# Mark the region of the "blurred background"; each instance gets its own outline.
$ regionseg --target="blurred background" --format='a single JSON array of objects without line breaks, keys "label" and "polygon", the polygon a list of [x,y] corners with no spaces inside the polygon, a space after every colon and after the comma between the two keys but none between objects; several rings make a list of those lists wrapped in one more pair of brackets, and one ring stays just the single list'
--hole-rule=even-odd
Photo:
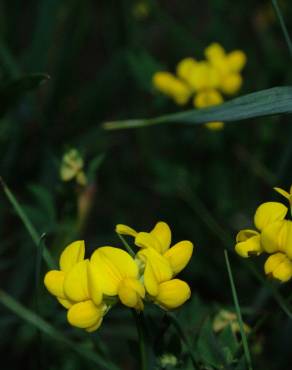
[{"label": "blurred background", "polygon": [[[264,201],[280,199],[271,189],[277,185],[287,189],[291,185],[292,157],[290,116],[262,118],[227,124],[223,131],[211,131],[202,126],[187,127],[180,124],[111,132],[103,130],[102,123],[110,120],[151,117],[180,110],[172,101],[154,91],[151,80],[157,70],[173,70],[180,59],[187,57],[203,58],[204,48],[213,42],[218,42],[228,51],[240,49],[246,53],[248,62],[243,75],[244,83],[240,95],[267,88],[291,83],[292,71],[287,47],[270,1],[250,0],[166,1],[144,0],[82,0],[0,0],[0,82],[2,87],[20,77],[33,73],[46,73],[51,78],[34,91],[20,96],[1,108],[0,129],[1,175],[39,234],[46,233],[45,242],[57,261],[63,248],[74,239],[85,239],[89,254],[95,247],[109,244],[122,246],[114,231],[116,223],[125,223],[139,230],[149,231],[159,220],[166,221],[172,229],[174,242],[184,239],[192,240],[196,247],[192,261],[181,276],[191,284],[193,297],[178,314],[190,335],[204,369],[243,369],[237,335],[228,329],[223,335],[214,333],[214,319],[222,309],[234,312],[233,303],[223,253],[224,248],[233,249],[234,237],[239,229],[252,226],[252,217],[257,206]],[[290,344],[291,322],[275,302],[269,289],[259,282],[244,262],[237,255],[229,254],[245,322],[251,327],[250,346],[256,369],[291,369],[292,360]],[[42,335],[31,325],[1,306],[0,325],[1,331],[0,344],[2,363],[9,364],[10,369],[74,370],[100,368],[54,338]],[[121,308],[110,311],[98,333],[88,335],[67,325],[65,312],[42,286],[42,279],[47,267],[43,264],[39,284],[39,315],[76,342],[115,362],[122,369],[138,369],[135,328],[131,315]],[[2,191],[0,195],[0,225],[1,235],[0,284],[2,289],[31,310],[35,311],[35,289],[36,249],[27,231]],[[158,358],[170,352],[178,362],[171,365],[159,360],[152,369],[187,369],[184,359],[184,350],[171,328],[163,329],[162,312],[151,309],[148,317],[151,337]],[[60,175],[64,154],[73,152],[84,178],[65,181]],[[288,0],[281,0],[280,5],[288,27],[292,31],[292,7]],[[263,260],[259,258],[249,263],[263,276]],[[287,299],[292,296],[288,284],[280,289]]]}]

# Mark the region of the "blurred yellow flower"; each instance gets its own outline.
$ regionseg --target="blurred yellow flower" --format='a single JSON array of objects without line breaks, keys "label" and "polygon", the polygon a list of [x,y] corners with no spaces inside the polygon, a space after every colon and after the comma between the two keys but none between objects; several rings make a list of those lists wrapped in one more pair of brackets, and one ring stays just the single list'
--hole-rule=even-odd
[{"label": "blurred yellow flower", "polygon": [[[191,57],[182,59],[176,66],[176,76],[168,72],[158,72],[153,75],[153,84],[157,90],[170,97],[179,105],[183,105],[187,103],[192,95],[193,97],[193,105],[197,108],[205,108],[224,103],[224,99],[222,94],[229,96],[237,93],[240,89],[243,83],[241,72],[245,65],[247,60],[245,53],[240,50],[234,50],[227,54],[221,45],[217,43],[211,43],[204,51],[206,60],[198,61]],[[224,126],[223,122],[208,122],[204,125],[211,130],[221,130]]]},{"label": "blurred yellow flower", "polygon": [[83,170],[84,163],[82,158],[79,152],[75,149],[70,149],[69,151],[65,153],[62,159],[62,161],[60,169],[60,176],[63,182],[64,181],[69,181],[75,178],[76,182],[81,186],[85,186],[87,182],[86,176]]},{"label": "blurred yellow flower", "polygon": [[173,99],[178,105],[182,105],[186,104],[189,100],[191,95],[191,91],[189,87],[184,82],[177,78],[169,72],[156,72],[153,77],[153,84],[156,89],[166,95]]}]

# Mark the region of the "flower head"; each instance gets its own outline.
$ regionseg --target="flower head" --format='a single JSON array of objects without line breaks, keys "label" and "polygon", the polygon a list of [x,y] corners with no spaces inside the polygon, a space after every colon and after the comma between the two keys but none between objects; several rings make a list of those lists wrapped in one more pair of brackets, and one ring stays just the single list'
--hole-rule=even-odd
[{"label": "flower head", "polygon": [[[292,276],[292,221],[285,218],[289,209],[283,204],[279,202],[265,202],[258,207],[254,216],[254,224],[258,230],[249,230],[251,229],[241,230],[237,235],[235,249],[238,254],[243,257],[249,257],[254,255],[258,255],[264,252],[270,254],[265,264],[265,272],[267,275],[283,282],[289,281]],[[282,194],[290,201],[290,194],[279,188],[274,189]]]},{"label": "flower head", "polygon": [[102,292],[99,284],[95,277],[90,273],[89,259],[84,259],[85,249],[84,241],[76,241],[67,246],[62,253],[59,262],[60,266],[60,270],[50,270],[45,276],[44,283],[49,292],[56,297],[61,304],[68,310],[67,319],[71,325],[90,331],[96,330],[101,324],[103,316],[106,311],[106,306],[102,299]]}]

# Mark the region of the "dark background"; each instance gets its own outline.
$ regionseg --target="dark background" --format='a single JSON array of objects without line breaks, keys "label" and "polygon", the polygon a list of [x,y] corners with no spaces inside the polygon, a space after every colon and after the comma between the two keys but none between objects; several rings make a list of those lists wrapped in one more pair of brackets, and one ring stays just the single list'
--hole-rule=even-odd
[{"label": "dark background", "polygon": [[[158,220],[164,220],[172,227],[174,242],[184,239],[192,240],[196,247],[192,261],[181,275],[192,287],[193,297],[179,313],[202,357],[202,369],[225,368],[221,363],[203,356],[197,341],[205,335],[206,326],[222,308],[234,311],[232,298],[223,253],[224,248],[233,249],[235,233],[240,229],[251,226],[254,210],[263,201],[281,199],[271,188],[277,185],[287,189],[291,183],[292,157],[291,141],[292,129],[289,116],[263,118],[227,124],[223,131],[213,132],[201,126],[186,127],[181,124],[143,129],[107,132],[100,126],[104,121],[132,118],[150,117],[180,110],[170,100],[156,93],[150,84],[153,72],[165,69],[172,72],[180,59],[190,56],[203,59],[203,49],[212,42],[219,42],[228,51],[240,49],[246,53],[248,62],[243,74],[244,84],[240,94],[292,83],[291,59],[270,1],[249,0],[167,1],[13,0],[0,0],[0,78],[2,83],[29,73],[42,72],[49,74],[51,79],[34,92],[23,96],[0,120],[1,175],[16,197],[39,233],[46,233],[46,244],[57,259],[66,244],[76,238],[85,238],[89,253],[99,245],[121,245],[113,229],[117,223],[125,223],[139,230],[150,230]],[[263,258],[245,264],[237,255],[229,254],[245,321],[253,328],[250,344],[255,369],[291,369],[291,323],[276,302],[270,290],[258,280],[246,265],[253,265],[263,277]],[[1,307],[0,324],[0,345],[2,365],[10,369],[34,369],[59,370],[99,368],[56,340],[39,334],[33,326]],[[82,342],[107,356],[123,369],[138,369],[134,321],[124,307],[115,308],[106,316],[102,328],[90,336],[66,324],[65,312],[44,289],[41,284],[47,266],[42,266],[39,299],[39,314],[78,344]],[[1,288],[27,307],[35,311],[35,288],[36,248],[3,192],[0,196],[0,282]],[[74,181],[64,184],[58,174],[63,153],[70,148],[77,148],[83,156],[88,174],[97,158],[103,158],[99,168],[91,172],[89,188],[80,190]],[[171,329],[165,335],[161,334],[161,311],[150,308],[148,324],[158,357],[165,352],[175,353],[183,364],[183,350],[173,339]],[[93,207],[83,227],[79,227],[78,201],[82,198]],[[292,5],[282,0],[279,5],[291,30]],[[230,368],[240,369],[241,348],[238,349]],[[279,287],[287,302],[291,296],[289,284]],[[173,368],[187,369],[186,365],[179,365]],[[218,341],[219,351],[224,346]]]}]

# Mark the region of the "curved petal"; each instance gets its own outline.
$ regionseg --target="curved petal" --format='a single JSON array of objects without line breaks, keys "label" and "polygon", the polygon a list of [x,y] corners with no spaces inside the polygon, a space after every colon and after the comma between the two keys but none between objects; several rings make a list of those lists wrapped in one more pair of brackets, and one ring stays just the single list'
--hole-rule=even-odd
[{"label": "curved petal", "polygon": [[141,248],[152,248],[156,250],[160,253],[162,253],[162,247],[159,241],[154,236],[149,233],[145,232],[139,232],[136,237],[135,240],[135,245]]},{"label": "curved petal", "polygon": [[101,288],[104,294],[112,296],[117,295],[120,282],[125,278],[128,277],[136,278],[138,275],[138,267],[132,257],[126,252],[118,248],[110,247],[103,247],[96,249],[91,258],[91,263],[94,270],[100,283]]},{"label": "curved petal", "polygon": [[137,233],[134,229],[126,225],[122,224],[117,224],[115,230],[118,234],[127,235],[129,235],[133,237],[136,237]]},{"label": "curved petal", "polygon": [[260,235],[255,235],[244,241],[240,242],[238,242],[235,246],[235,250],[237,254],[244,258],[247,258],[253,255],[257,255],[256,256],[260,255],[263,251],[263,249],[261,245],[261,240]]},{"label": "curved petal", "polygon": [[189,285],[185,282],[181,280],[177,279],[172,279],[174,280],[167,281],[159,285],[158,294],[155,298],[155,301],[161,306],[166,309],[173,309],[179,307],[189,299],[191,295],[191,291]]},{"label": "curved petal", "polygon": [[171,231],[167,223],[160,221],[155,226],[151,231],[150,234],[156,238],[160,244],[160,249],[161,253],[165,252],[170,246],[171,242]]},{"label": "curved petal", "polygon": [[93,267],[91,262],[89,262],[88,265],[88,271],[87,269],[88,275],[88,289],[89,295],[93,302],[97,305],[101,304],[103,297],[101,286],[98,275]]},{"label": "curved petal", "polygon": [[83,260],[84,259],[85,251],[85,244],[83,240],[79,240],[81,241],[76,241],[70,244],[65,248],[60,257],[60,269],[65,272],[67,272],[77,263]]},{"label": "curved petal", "polygon": [[283,282],[286,282],[292,278],[292,263],[286,255],[282,253],[276,253],[268,257],[264,266],[265,272],[267,275],[272,277]]},{"label": "curved petal", "polygon": [[144,284],[147,292],[152,296],[156,295],[158,291],[158,285],[163,282],[171,279],[173,275],[170,264],[166,258],[160,255],[157,251],[152,248],[144,249],[138,253],[138,257],[145,262],[144,280]]},{"label": "curved petal", "polygon": [[283,235],[285,232],[285,226],[286,220],[281,220],[283,221],[278,221],[270,224],[264,228],[261,234],[261,245],[265,252],[270,253],[274,253],[280,251],[282,245],[281,241],[283,241]]},{"label": "curved petal", "polygon": [[290,220],[285,220],[285,231],[284,240],[281,240],[282,245],[281,246],[281,250],[285,252],[290,259],[292,260],[292,221]]},{"label": "curved petal", "polygon": [[245,241],[254,236],[260,235],[258,234],[260,233],[255,230],[249,229],[245,229],[240,231],[239,231],[236,237],[236,242],[241,242]]},{"label": "curved petal", "polygon": [[45,275],[44,280],[44,284],[49,292],[53,295],[57,297],[65,299],[66,298],[64,294],[63,286],[64,282],[65,274],[63,271],[55,270],[51,270]]},{"label": "curved petal", "polygon": [[138,281],[139,280],[126,278],[121,283],[119,287],[118,294],[121,301],[124,305],[133,308],[141,309],[139,308],[143,307],[142,299],[140,299],[145,297],[145,290],[142,284]]},{"label": "curved petal", "polygon": [[67,316],[68,322],[73,326],[84,329],[94,327],[99,323],[103,313],[101,306],[97,306],[90,300],[74,304],[68,311]]},{"label": "curved petal", "polygon": [[86,331],[90,333],[95,331],[101,326],[103,319],[103,317],[101,317],[97,322],[97,323],[90,327],[84,329],[86,330]]},{"label": "curved petal", "polygon": [[83,260],[75,265],[65,276],[64,283],[64,292],[66,297],[70,300],[77,302],[83,301],[89,299],[88,282],[88,268],[89,260]]},{"label": "curved petal", "polygon": [[284,219],[287,213],[288,209],[286,206],[281,203],[277,202],[268,202],[261,204],[257,209],[255,213],[254,220],[255,225],[257,229],[262,230],[267,226],[272,223],[276,221],[279,221]]},{"label": "curved petal", "polygon": [[177,274],[184,269],[190,260],[193,252],[193,244],[189,241],[181,241],[173,246],[165,252],[163,256],[167,259],[175,276]]}]

